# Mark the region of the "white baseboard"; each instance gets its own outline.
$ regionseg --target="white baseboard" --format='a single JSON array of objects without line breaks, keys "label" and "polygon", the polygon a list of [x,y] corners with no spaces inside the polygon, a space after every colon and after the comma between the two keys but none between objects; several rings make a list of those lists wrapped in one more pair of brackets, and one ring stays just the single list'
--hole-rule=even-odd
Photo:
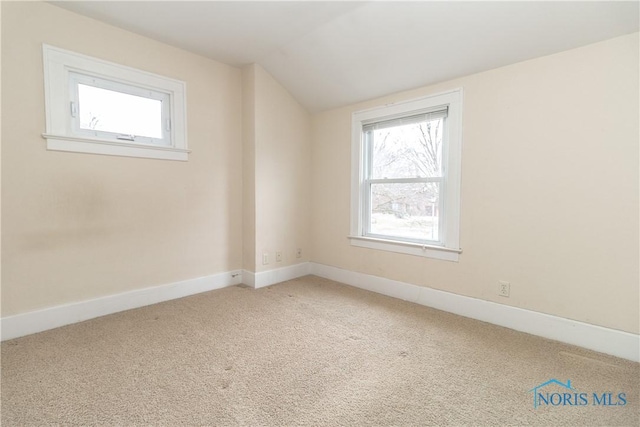
[{"label": "white baseboard", "polygon": [[253,288],[255,288],[256,273],[246,270],[242,270],[242,283]]},{"label": "white baseboard", "polygon": [[111,295],[90,300],[56,306],[44,309],[1,318],[1,340],[7,340],[83,321],[102,316],[208,291],[240,284],[242,280],[241,270],[237,270],[198,278]]},{"label": "white baseboard", "polygon": [[342,269],[317,263],[310,263],[309,273],[318,276],[367,290],[478,320],[577,346],[612,355],[640,363],[640,336],[635,334],[572,320],[560,317],[456,294]]},{"label": "white baseboard", "polygon": [[542,313],[455,294],[371,275],[364,274],[316,263],[306,262],[290,266],[258,273],[239,270],[137,290],[80,302],[62,305],[2,318],[1,323],[1,340],[7,340],[102,316],[208,291],[244,283],[256,289],[311,274],[367,290],[501,326],[631,360],[640,363],[640,335],[576,321]]},{"label": "white baseboard", "polygon": [[268,286],[285,281],[290,280],[310,274],[310,263],[308,262],[298,264],[257,273],[251,272],[247,270],[243,270],[243,283],[256,289]]}]

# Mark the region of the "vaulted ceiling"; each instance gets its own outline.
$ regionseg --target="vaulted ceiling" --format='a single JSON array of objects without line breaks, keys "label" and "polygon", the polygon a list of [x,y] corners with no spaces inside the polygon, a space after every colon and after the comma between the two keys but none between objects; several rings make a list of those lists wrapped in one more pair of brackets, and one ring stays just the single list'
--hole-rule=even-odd
[{"label": "vaulted ceiling", "polygon": [[521,2],[447,2],[425,1],[351,2],[271,1],[159,2],[66,1],[52,3],[61,7],[234,66],[257,63],[266,69],[310,111],[315,112],[506,65],[639,31],[639,3],[634,1],[551,2],[547,1]]}]

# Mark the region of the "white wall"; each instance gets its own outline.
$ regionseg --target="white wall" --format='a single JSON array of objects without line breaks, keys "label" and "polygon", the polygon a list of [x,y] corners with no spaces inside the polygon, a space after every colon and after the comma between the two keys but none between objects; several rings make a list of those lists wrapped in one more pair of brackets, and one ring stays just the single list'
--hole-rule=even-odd
[{"label": "white wall", "polygon": [[[313,173],[312,258],[314,262],[506,304],[634,333],[639,333],[639,108],[638,103],[639,49],[637,33],[569,51],[314,115],[312,155]],[[463,252],[458,263],[359,248],[349,245],[350,171],[350,135],[351,113],[358,110],[435,93],[458,87],[464,88],[461,241]],[[497,280],[511,281],[511,298],[497,296]]]},{"label": "white wall", "polygon": [[[240,70],[122,30],[41,2],[2,2],[2,256],[2,315],[6,316],[71,302],[238,269],[242,267],[242,173],[241,74]],[[186,81],[187,87],[189,148],[193,150],[189,162],[179,162],[47,151],[45,141],[41,136],[45,129],[43,83],[42,42],[51,45]]]}]

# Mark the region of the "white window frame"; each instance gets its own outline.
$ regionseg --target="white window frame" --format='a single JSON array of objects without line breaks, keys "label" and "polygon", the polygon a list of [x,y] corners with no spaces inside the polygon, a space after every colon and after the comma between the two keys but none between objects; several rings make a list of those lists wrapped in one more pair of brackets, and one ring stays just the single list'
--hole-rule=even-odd
[{"label": "white window frame", "polygon": [[[412,100],[390,104],[352,113],[352,172],[350,242],[354,246],[426,257],[450,261],[458,261],[461,250],[459,246],[461,155],[462,147],[462,110],[463,90],[460,88],[453,90]],[[367,147],[364,140],[363,126],[380,121],[395,119],[438,110],[444,108],[448,109],[444,132],[446,139],[443,144],[443,179],[440,198],[442,212],[440,230],[439,242],[420,242],[384,236],[371,236],[367,231],[368,221],[367,196],[372,180],[366,176],[368,156],[366,151]]]},{"label": "white window frame", "polygon": [[[43,136],[47,141],[47,150],[171,160],[187,161],[190,151],[187,146],[186,111],[186,83],[181,81],[43,44],[43,55],[45,98],[46,130]],[[95,86],[163,101],[163,138],[151,138],[139,137],[131,138],[111,132],[103,132],[80,129],[77,114],[73,114],[74,102],[77,109],[77,83],[94,79]]]}]

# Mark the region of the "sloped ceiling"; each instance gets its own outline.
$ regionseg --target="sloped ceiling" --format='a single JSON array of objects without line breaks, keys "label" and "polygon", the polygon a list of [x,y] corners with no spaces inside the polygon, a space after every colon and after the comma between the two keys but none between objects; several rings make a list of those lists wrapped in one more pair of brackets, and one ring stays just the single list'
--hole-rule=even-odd
[{"label": "sloped ceiling", "polygon": [[80,2],[51,2],[58,6],[234,66],[257,63],[266,69],[310,111],[315,112],[506,65],[639,31],[639,2],[598,2],[431,2],[311,2],[305,1],[263,2],[116,2],[84,1]]}]

